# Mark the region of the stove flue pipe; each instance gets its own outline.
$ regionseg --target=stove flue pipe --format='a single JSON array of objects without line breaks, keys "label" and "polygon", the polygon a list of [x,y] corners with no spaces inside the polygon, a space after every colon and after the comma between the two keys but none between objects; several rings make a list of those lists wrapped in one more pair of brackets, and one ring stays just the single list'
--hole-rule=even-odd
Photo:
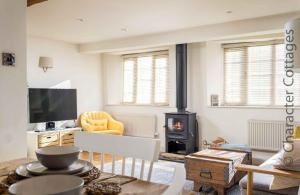
[{"label": "stove flue pipe", "polygon": [[177,44],[176,47],[176,95],[177,111],[180,112],[186,112],[187,102],[187,44]]}]

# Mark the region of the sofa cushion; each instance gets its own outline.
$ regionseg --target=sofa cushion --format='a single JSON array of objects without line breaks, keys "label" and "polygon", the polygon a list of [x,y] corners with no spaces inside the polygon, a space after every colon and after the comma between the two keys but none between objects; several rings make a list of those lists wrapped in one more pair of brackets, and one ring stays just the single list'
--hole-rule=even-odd
[{"label": "sofa cushion", "polygon": [[[273,180],[273,176],[271,175],[256,173],[254,173],[253,176],[253,189],[254,191],[269,192],[276,194],[293,195],[297,195],[299,187],[295,187],[277,190],[270,190],[270,186]],[[261,165],[259,166],[263,167],[268,168],[273,168],[273,165],[278,162],[278,160],[281,154],[279,152],[272,157],[266,161]],[[247,187],[247,175],[244,177],[243,177],[239,184],[242,189],[246,189]]]},{"label": "sofa cushion", "polygon": [[[285,143],[284,145],[287,151],[290,151],[288,152],[287,152],[283,150],[279,153],[278,160],[275,164],[274,162],[274,167],[280,169],[296,171],[300,171],[300,140],[294,140],[293,143]],[[270,186],[270,189],[274,190],[278,189],[282,189],[292,187],[299,186],[300,184],[300,179],[291,178],[278,176],[274,176],[274,178]]]},{"label": "sofa cushion", "polygon": [[274,176],[272,181],[270,187],[271,190],[275,190],[289,188],[294,187],[298,187],[300,184],[300,179],[289,178],[285,177],[278,176]]},{"label": "sofa cushion", "polygon": [[295,171],[300,171],[300,140],[293,140],[293,143],[285,143],[284,146],[285,147],[287,151],[282,150],[280,153],[280,155],[278,156],[278,160],[275,164],[274,162],[274,167],[280,169]]}]

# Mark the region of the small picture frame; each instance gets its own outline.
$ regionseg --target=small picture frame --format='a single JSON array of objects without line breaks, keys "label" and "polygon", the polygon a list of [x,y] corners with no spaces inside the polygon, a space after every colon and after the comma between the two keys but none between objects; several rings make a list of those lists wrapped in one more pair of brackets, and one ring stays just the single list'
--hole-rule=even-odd
[{"label": "small picture frame", "polygon": [[15,54],[13,53],[4,53],[6,52],[2,53],[2,65],[5,66],[15,66]]},{"label": "small picture frame", "polygon": [[219,106],[219,96],[216,94],[212,94],[211,97],[211,106]]}]

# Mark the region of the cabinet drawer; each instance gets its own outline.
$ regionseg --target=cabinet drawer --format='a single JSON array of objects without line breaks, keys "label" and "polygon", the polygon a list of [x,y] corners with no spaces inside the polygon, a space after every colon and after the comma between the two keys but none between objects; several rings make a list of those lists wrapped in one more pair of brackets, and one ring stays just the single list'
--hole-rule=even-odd
[{"label": "cabinet drawer", "polygon": [[61,133],[60,136],[61,139],[64,140],[74,139],[74,132],[63,132],[65,133]]},{"label": "cabinet drawer", "polygon": [[58,141],[49,142],[39,143],[38,146],[40,148],[50,146],[59,146],[59,141],[57,140]]},{"label": "cabinet drawer", "polygon": [[62,142],[60,143],[65,144],[70,143],[74,143],[74,139],[65,139],[60,141]]},{"label": "cabinet drawer", "polygon": [[74,146],[74,142],[69,142],[71,143],[63,143],[62,146]]},{"label": "cabinet drawer", "polygon": [[49,133],[51,134],[47,134],[39,135],[38,138],[38,142],[42,144],[44,143],[55,142],[57,141],[58,143],[59,139],[58,133]]},{"label": "cabinet drawer", "polygon": [[217,184],[222,185],[226,185],[231,184],[233,176],[234,176],[234,172],[230,171],[231,169],[232,164],[228,161],[223,161],[205,158],[196,158],[188,156],[186,159],[187,179],[196,181],[197,182],[208,182]]}]

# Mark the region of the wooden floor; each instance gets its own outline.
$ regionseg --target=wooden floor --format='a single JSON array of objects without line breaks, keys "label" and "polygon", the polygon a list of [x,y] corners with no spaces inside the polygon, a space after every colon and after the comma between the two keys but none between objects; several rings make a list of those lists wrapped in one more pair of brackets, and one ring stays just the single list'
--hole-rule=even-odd
[{"label": "wooden floor", "polygon": [[[94,153],[93,156],[93,164],[96,165],[100,165],[101,162],[100,153]],[[104,163],[108,163],[112,162],[112,156],[108,154],[105,154],[104,157]],[[80,159],[85,160],[89,160],[89,153],[87,152],[82,152],[80,158]],[[120,160],[123,158],[121,157],[115,157],[115,160]]]}]

